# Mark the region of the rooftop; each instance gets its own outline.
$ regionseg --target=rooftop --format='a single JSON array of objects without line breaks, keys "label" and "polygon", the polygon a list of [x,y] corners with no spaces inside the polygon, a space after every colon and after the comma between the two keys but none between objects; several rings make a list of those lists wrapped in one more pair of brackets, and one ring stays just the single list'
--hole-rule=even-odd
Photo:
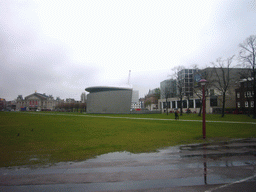
[{"label": "rooftop", "polygon": [[111,91],[126,90],[132,90],[131,88],[119,87],[114,87],[100,86],[96,86],[94,87],[89,87],[85,89],[86,91],[91,93],[96,92]]}]

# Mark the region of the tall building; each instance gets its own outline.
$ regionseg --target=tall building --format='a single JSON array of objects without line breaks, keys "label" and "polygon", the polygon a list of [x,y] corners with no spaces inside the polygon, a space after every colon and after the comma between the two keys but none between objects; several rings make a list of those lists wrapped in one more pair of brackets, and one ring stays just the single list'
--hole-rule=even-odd
[{"label": "tall building", "polygon": [[131,107],[132,109],[141,108],[141,103],[139,101],[139,91],[137,90],[133,90],[132,92],[132,96]]},{"label": "tall building", "polygon": [[182,70],[178,72],[177,87],[177,91],[179,95],[181,90],[183,96],[192,97],[193,95],[195,79],[196,76],[195,75],[198,70],[196,69],[182,69]]},{"label": "tall building", "polygon": [[86,103],[87,97],[85,92],[84,91],[81,95],[81,103]]},{"label": "tall building", "polygon": [[169,80],[165,80],[161,82],[160,83],[160,99],[170,98],[171,97],[175,97],[177,95],[176,80],[174,79],[167,79]]}]

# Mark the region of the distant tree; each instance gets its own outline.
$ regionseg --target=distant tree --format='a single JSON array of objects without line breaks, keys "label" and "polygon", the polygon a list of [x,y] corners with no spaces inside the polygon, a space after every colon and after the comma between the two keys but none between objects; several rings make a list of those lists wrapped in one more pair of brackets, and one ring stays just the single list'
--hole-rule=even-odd
[{"label": "distant tree", "polygon": [[74,108],[77,113],[79,108],[80,108],[79,103],[74,103]]},{"label": "distant tree", "polygon": [[155,95],[157,99],[160,99],[160,95],[161,93],[160,88],[156,88],[155,91]]},{"label": "distant tree", "polygon": [[86,103],[80,103],[80,108],[84,113],[86,110]]},{"label": "distant tree", "polygon": [[153,103],[149,100],[148,100],[146,101],[145,102],[145,107],[148,107],[149,105],[151,111],[151,103]]},{"label": "distant tree", "polygon": [[212,62],[213,68],[213,75],[215,75],[216,79],[213,83],[215,84],[213,84],[217,90],[221,93],[222,97],[222,117],[224,117],[225,113],[226,94],[232,82],[232,80],[230,74],[232,69],[231,65],[234,57],[233,55],[232,57],[230,57],[225,60],[224,60],[220,58],[217,59],[216,63]]},{"label": "distant tree", "polygon": [[251,80],[253,80],[254,100],[253,118],[256,118],[256,35],[252,35],[246,39],[243,44],[239,44],[239,46],[241,49],[239,55],[239,57],[242,63],[243,64],[250,67],[251,69],[251,75],[253,79]]}]

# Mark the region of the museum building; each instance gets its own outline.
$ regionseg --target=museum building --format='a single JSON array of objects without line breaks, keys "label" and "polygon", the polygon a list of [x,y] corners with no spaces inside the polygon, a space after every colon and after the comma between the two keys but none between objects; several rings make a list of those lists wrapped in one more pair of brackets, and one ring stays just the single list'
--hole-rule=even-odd
[{"label": "museum building", "polygon": [[55,107],[59,102],[52,97],[51,95],[47,96],[46,94],[41,94],[36,92],[32,94],[27,96],[23,99],[22,95],[19,95],[17,98],[16,106],[16,110],[25,110],[29,111],[44,110],[51,110],[55,109]]}]

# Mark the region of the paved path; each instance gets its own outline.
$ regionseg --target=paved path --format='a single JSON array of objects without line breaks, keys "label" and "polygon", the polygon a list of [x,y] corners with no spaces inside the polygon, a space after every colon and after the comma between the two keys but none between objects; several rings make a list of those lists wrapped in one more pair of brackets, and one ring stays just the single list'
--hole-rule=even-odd
[{"label": "paved path", "polygon": [[256,177],[256,139],[243,139],[225,143],[186,145],[166,148],[154,153],[150,153],[134,154],[126,152],[105,154],[83,162],[75,162],[59,163],[53,166],[43,167],[27,167],[0,168],[0,191],[210,191],[234,191],[242,188],[245,191],[255,191]]},{"label": "paved path", "polygon": [[[59,114],[51,113],[46,113],[34,112],[30,112],[25,114],[32,114],[49,115],[55,115],[70,116],[87,117],[101,118],[120,119],[127,119],[142,120],[146,120],[163,121],[176,121],[175,119],[168,119],[152,118],[148,118],[130,117],[123,117],[111,116],[93,115],[81,115],[69,114],[65,114],[57,113]],[[229,121],[212,121],[206,120],[207,123],[223,123],[240,124],[256,124],[256,122],[247,122]],[[202,122],[202,120],[186,120],[180,119],[177,121],[182,121],[197,122]]]}]

